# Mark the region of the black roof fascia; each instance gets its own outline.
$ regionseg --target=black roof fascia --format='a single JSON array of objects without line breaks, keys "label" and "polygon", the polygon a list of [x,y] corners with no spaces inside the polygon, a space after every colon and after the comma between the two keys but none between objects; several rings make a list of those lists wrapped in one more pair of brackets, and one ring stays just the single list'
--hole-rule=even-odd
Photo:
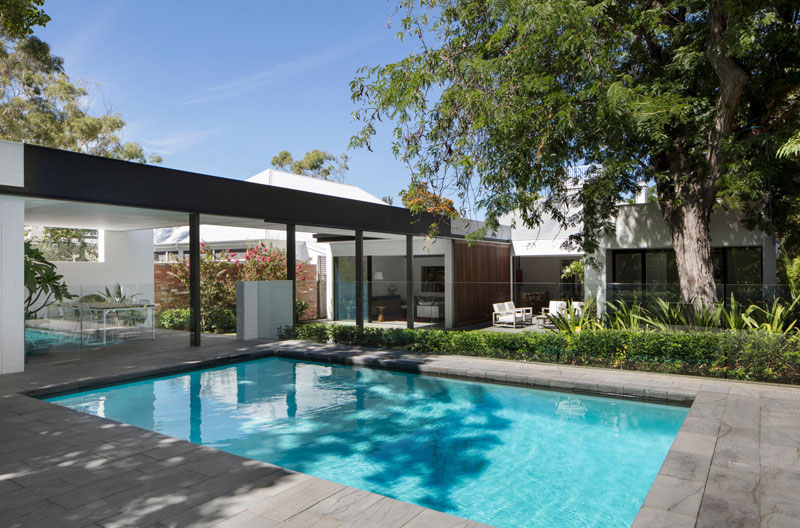
[{"label": "black roof fascia", "polygon": [[290,223],[315,227],[345,229],[402,234],[425,235],[432,224],[437,223],[440,236],[450,236],[450,224],[447,219],[426,213],[417,216],[402,208],[321,194],[118,160],[26,144],[24,148],[24,187],[0,186],[0,193],[31,197],[204,214],[258,219],[278,223]]}]

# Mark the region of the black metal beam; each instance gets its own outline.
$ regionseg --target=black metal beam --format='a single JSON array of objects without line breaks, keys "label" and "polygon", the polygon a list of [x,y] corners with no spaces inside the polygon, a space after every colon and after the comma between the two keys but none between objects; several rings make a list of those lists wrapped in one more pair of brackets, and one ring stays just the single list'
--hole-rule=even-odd
[{"label": "black metal beam", "polygon": [[445,237],[451,235],[450,222],[445,218],[426,213],[416,215],[403,208],[274,186],[266,185],[111,159],[26,144],[24,148],[24,187],[0,186],[0,194],[6,194],[49,199],[72,201],[264,220],[264,211],[269,211],[269,221],[277,223],[291,223],[325,228],[358,229],[397,234],[426,234],[432,222],[439,224],[439,235]]},{"label": "black metal beam", "polygon": [[415,304],[413,296],[414,289],[413,276],[414,249],[413,244],[413,235],[406,235],[406,296],[407,318],[407,328],[412,329],[414,328],[415,311]]},{"label": "black metal beam", "polygon": [[296,323],[297,315],[295,310],[296,288],[296,268],[297,264],[296,259],[296,228],[295,224],[286,223],[286,250],[287,260],[286,264],[287,268],[287,280],[291,281],[291,288],[292,292],[291,297],[293,318],[293,322]]},{"label": "black metal beam", "polygon": [[364,295],[363,280],[364,276],[363,255],[363,230],[355,230],[355,268],[356,282],[355,286],[356,318],[356,326],[363,328],[364,324]]},{"label": "black metal beam", "polygon": [[199,214],[193,213],[189,215],[189,265],[190,271],[189,288],[190,298],[189,302],[190,306],[190,346],[201,346],[202,322],[202,318],[200,290],[200,223]]}]

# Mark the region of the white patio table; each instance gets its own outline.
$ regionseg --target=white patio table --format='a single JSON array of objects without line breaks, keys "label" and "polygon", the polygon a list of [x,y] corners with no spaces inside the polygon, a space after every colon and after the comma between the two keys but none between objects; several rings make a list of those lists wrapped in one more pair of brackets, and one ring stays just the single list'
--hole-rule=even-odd
[{"label": "white patio table", "polygon": [[111,312],[116,313],[127,311],[149,310],[150,314],[151,328],[153,341],[155,337],[154,304],[133,304],[105,302],[92,302],[86,304],[90,311],[102,313],[102,322],[103,342],[104,346],[107,342],[107,328],[108,316]]}]

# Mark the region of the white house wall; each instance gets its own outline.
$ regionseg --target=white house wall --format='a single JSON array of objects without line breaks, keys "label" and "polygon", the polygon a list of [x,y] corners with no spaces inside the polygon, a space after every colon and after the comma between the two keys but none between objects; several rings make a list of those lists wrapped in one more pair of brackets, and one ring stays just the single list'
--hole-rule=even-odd
[{"label": "white house wall", "polygon": [[57,262],[58,273],[62,274],[71,293],[81,295],[98,292],[106,287],[121,284],[127,292],[136,293],[138,298],[153,300],[154,276],[153,247],[153,229],[130,231],[103,231],[102,261],[94,262]]},{"label": "white house wall", "polygon": [[0,374],[19,372],[24,369],[24,260],[23,256],[24,240],[24,199],[0,195]]},{"label": "white house wall", "polygon": [[[657,204],[621,205],[616,221],[616,233],[614,237],[605,239],[600,249],[592,256],[599,267],[586,266],[585,295],[596,297],[601,307],[606,299],[606,285],[612,280],[611,250],[624,249],[663,249],[672,247],[670,233]],[[776,250],[775,241],[758,230],[752,231],[747,229],[736,214],[719,207],[712,215],[710,226],[711,247],[762,247],[763,269],[762,282],[767,285],[774,285],[776,280]]]},{"label": "white house wall", "polygon": [[[24,199],[15,197],[0,195],[0,374],[21,372],[24,368]],[[19,187],[24,186],[23,157],[23,144],[0,141],[0,185]]]}]

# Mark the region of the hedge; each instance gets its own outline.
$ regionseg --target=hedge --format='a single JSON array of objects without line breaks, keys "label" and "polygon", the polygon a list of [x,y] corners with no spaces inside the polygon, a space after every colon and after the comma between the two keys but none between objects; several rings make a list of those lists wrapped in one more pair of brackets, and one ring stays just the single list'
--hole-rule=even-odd
[{"label": "hedge", "polygon": [[[208,332],[223,333],[234,332],[236,329],[236,315],[234,310],[227,308],[217,308],[208,313],[204,314],[203,322],[204,326],[203,330]],[[158,323],[159,327],[172,330],[188,330],[190,325],[190,308],[173,308],[164,310],[158,315]]]},{"label": "hedge", "polygon": [[698,375],[734,379],[800,384],[800,337],[756,331],[688,332],[643,330],[639,331],[602,329],[582,331],[571,336],[552,332],[533,332],[513,333],[364,328],[348,325],[307,324],[281,329],[281,337],[324,343],[401,349],[434,354],[453,354],[494,358],[647,371]]}]

